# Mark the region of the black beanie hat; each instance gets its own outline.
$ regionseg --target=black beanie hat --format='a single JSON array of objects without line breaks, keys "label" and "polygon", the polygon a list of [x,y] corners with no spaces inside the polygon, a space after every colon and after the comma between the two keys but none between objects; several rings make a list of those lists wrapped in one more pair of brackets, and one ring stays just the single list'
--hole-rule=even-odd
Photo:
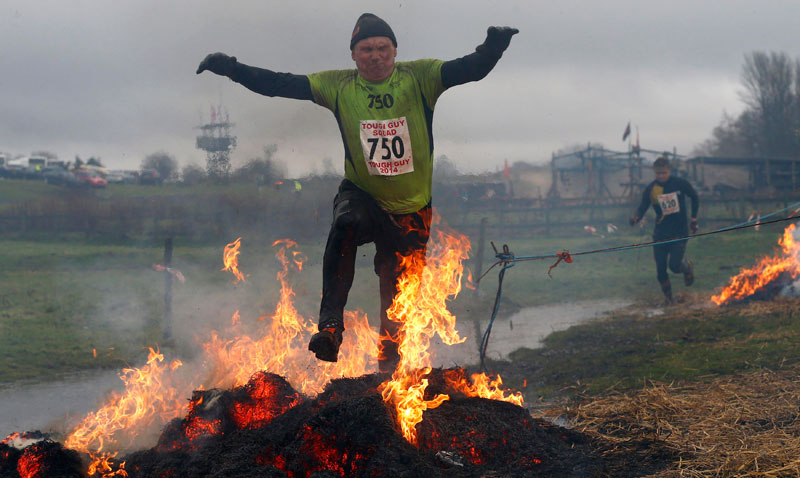
[{"label": "black beanie hat", "polygon": [[369,13],[363,13],[358,19],[351,36],[350,47],[352,52],[357,42],[365,38],[384,36],[390,38],[394,46],[397,47],[397,42],[391,27],[385,21],[373,14]]}]

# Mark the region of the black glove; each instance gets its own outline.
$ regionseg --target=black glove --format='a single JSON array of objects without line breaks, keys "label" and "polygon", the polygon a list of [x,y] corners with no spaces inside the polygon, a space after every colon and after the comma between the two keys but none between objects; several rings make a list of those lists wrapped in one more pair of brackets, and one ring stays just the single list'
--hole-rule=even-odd
[{"label": "black glove", "polygon": [[229,56],[223,53],[216,52],[208,55],[202,60],[197,69],[196,73],[198,74],[206,70],[222,76],[230,76],[233,72],[236,62],[236,57]]},{"label": "black glove", "polygon": [[640,218],[639,217],[634,215],[635,216],[631,216],[629,220],[629,224],[632,226],[636,224],[638,222]]},{"label": "black glove", "polygon": [[696,233],[698,229],[698,225],[697,220],[696,218],[692,218],[690,222],[690,229],[692,234]]},{"label": "black glove", "polygon": [[510,43],[511,37],[519,32],[518,29],[510,27],[504,27],[490,26],[487,31],[487,36],[482,46],[477,47],[480,49],[482,47],[491,52],[500,54],[506,50]]}]

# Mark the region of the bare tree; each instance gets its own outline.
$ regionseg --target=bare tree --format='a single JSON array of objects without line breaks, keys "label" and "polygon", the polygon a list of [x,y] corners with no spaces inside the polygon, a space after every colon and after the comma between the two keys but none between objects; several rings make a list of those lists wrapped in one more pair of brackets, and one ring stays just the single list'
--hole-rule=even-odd
[{"label": "bare tree", "polygon": [[[312,166],[312,171],[311,176],[318,176],[324,178],[331,178],[340,177],[341,175],[337,170],[337,169],[334,165],[332,158],[327,156],[322,159],[321,164],[314,163]],[[321,167],[321,172],[320,169],[320,165]]]},{"label": "bare tree", "polygon": [[756,154],[767,156],[787,157],[796,156],[798,143],[795,130],[798,126],[798,97],[800,93],[797,89],[798,81],[797,76],[800,66],[785,53],[775,53],[753,52],[745,56],[741,82],[745,88],[741,95],[750,112],[755,115],[756,127],[761,140],[757,146]]},{"label": "bare tree", "polygon": [[232,180],[236,182],[253,182],[260,185],[269,184],[283,177],[285,177],[286,173],[284,165],[275,159],[275,154],[277,151],[277,145],[272,144],[263,148],[264,155],[260,158],[251,158],[241,167],[235,170],[231,176]]},{"label": "bare tree", "polygon": [[141,162],[141,169],[152,169],[157,171],[161,180],[165,181],[171,179],[177,174],[178,164],[174,157],[166,152],[160,151],[149,155]]},{"label": "bare tree", "polygon": [[182,182],[187,185],[193,185],[200,184],[206,181],[207,177],[206,172],[203,168],[195,164],[190,163],[183,167],[181,174]]},{"label": "bare tree", "polygon": [[739,95],[745,105],[744,111],[737,117],[733,118],[726,114],[718,126],[714,128],[711,137],[695,148],[695,154],[718,156],[733,156],[800,157],[800,61],[793,60],[785,53],[753,52],[745,56],[741,78],[743,89]]},{"label": "bare tree", "polygon": [[440,179],[458,176],[459,172],[456,164],[445,155],[441,155],[434,159],[434,177]]},{"label": "bare tree", "polygon": [[88,158],[86,162],[86,164],[90,166],[103,167],[103,165],[99,157],[95,157],[93,156],[89,158]]},{"label": "bare tree", "polygon": [[711,137],[693,149],[692,154],[698,156],[744,157],[758,155],[760,140],[757,114],[750,110],[746,110],[736,118],[724,113],[719,125],[714,128]]}]

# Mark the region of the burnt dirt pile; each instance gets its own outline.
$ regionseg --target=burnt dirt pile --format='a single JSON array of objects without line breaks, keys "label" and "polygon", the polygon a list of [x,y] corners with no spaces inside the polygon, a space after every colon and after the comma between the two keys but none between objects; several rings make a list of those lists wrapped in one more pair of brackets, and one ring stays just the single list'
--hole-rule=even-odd
[{"label": "burnt dirt pile", "polygon": [[586,438],[550,424],[533,420],[525,409],[505,402],[466,397],[448,389],[440,373],[432,374],[429,394],[447,392],[452,398],[435,409],[426,411],[419,432],[419,447],[413,446],[396,430],[392,407],[386,405],[376,389],[386,375],[369,375],[358,378],[334,380],[315,400],[305,400],[279,376],[264,373],[255,375],[245,387],[231,391],[209,390],[195,393],[187,417],[169,424],[155,448],[127,456],[126,468],[130,476],[297,477],[354,477],[483,476],[492,472],[512,476],[588,476],[603,467]]},{"label": "burnt dirt pile", "polygon": [[[430,399],[437,393],[447,393],[451,398],[434,409],[425,411],[423,421],[417,428],[419,446],[412,445],[397,431],[394,408],[383,401],[377,387],[389,376],[374,374],[355,378],[334,380],[314,400],[302,396],[280,376],[263,372],[255,374],[245,386],[230,390],[211,389],[194,392],[186,416],[174,420],[165,427],[155,447],[118,458],[129,477],[189,478],[200,477],[316,477],[423,477],[621,476],[619,457],[610,461],[588,436],[531,417],[526,409],[510,403],[467,396],[449,387],[444,375],[452,371],[433,370],[425,399]],[[83,476],[74,472],[78,454],[46,440],[19,451],[8,447],[0,457],[0,476]],[[45,475],[23,475],[18,468],[26,454],[37,456],[37,446],[54,448],[56,458]]]}]

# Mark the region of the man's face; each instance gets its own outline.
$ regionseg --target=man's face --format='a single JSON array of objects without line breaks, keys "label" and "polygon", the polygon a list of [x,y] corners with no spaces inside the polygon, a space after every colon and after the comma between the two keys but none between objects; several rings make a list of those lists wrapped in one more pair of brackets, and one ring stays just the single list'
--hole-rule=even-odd
[{"label": "man's face", "polygon": [[670,168],[658,167],[660,168],[654,168],[655,178],[658,183],[665,183],[669,179],[670,175]]},{"label": "man's face", "polygon": [[360,75],[367,81],[375,82],[379,82],[384,80],[390,76],[394,69],[396,53],[397,52],[390,38],[386,37],[369,37],[357,42],[351,53],[351,57],[355,62]]}]

